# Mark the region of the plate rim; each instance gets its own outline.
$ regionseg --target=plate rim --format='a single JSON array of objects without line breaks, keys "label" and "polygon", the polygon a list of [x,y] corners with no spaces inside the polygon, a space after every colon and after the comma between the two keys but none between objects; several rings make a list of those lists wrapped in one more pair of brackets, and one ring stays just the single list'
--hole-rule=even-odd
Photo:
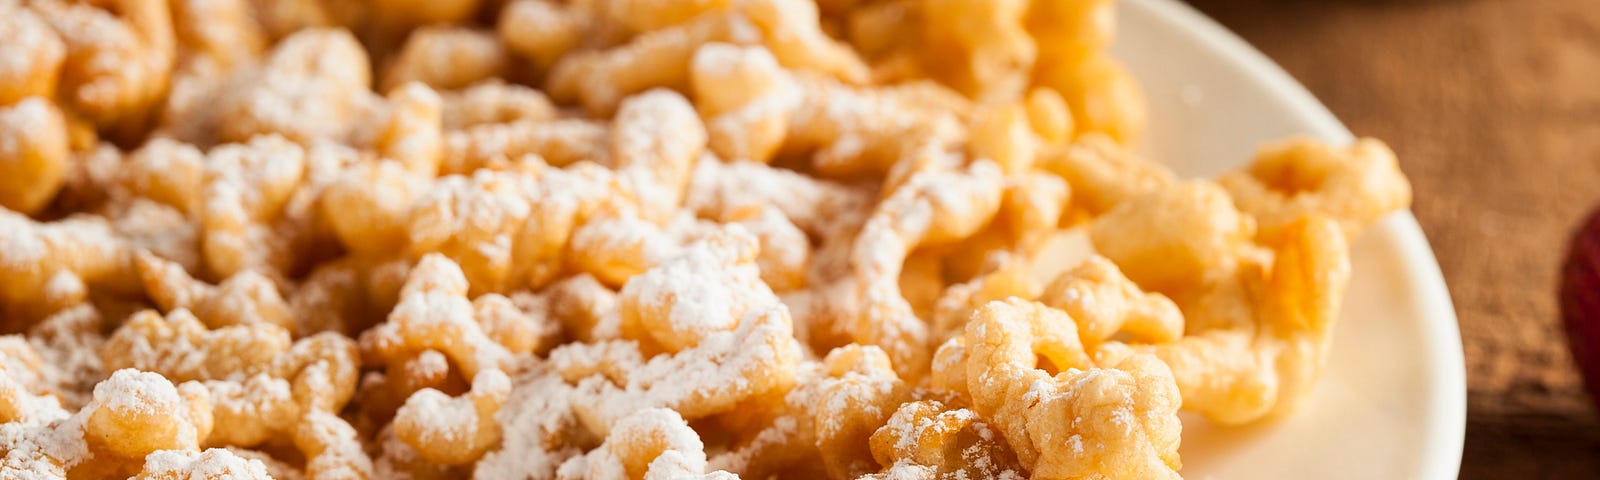
[{"label": "plate rim", "polygon": [[[1464,356],[1457,316],[1443,276],[1430,244],[1410,208],[1390,215],[1374,233],[1388,234],[1400,252],[1402,270],[1413,280],[1427,344],[1427,356],[1434,366],[1429,372],[1429,416],[1415,479],[1453,479],[1458,477],[1463,452],[1466,422],[1466,388]],[[1332,143],[1349,143],[1356,137],[1314,95],[1279,66],[1244,40],[1187,4],[1174,0],[1119,0],[1126,7],[1135,8],[1189,34],[1267,86],[1265,94],[1279,97],[1311,126],[1307,134]]]}]

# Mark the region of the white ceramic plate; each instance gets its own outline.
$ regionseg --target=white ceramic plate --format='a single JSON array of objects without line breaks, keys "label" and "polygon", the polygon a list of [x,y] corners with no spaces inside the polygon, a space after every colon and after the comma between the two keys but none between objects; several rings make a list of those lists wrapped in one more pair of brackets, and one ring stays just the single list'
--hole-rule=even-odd
[{"label": "white ceramic plate", "polygon": [[[1311,400],[1287,419],[1242,429],[1220,429],[1186,416],[1182,451],[1185,477],[1228,479],[1454,479],[1458,474],[1465,421],[1464,365],[1455,314],[1435,259],[1412,214],[1402,211],[1377,224],[1353,245],[1354,276],[1335,335],[1329,365]],[[1353,137],[1321,104],[1270,60],[1215,23],[1176,0],[1120,0],[1116,52],[1143,86],[1149,99],[1151,125],[1140,149],[1186,176],[1211,176],[1245,163],[1260,142],[1305,133],[1331,142],[1346,143]]]}]

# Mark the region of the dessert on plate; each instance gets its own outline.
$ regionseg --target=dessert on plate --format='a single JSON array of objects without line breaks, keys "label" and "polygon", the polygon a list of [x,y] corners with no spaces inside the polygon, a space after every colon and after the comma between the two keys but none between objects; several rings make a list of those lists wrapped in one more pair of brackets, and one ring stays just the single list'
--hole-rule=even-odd
[{"label": "dessert on plate", "polygon": [[682,478],[1179,478],[1180,409],[1225,426],[1291,414],[1316,382],[1350,274],[1348,243],[1379,218],[1410,205],[1410,187],[1387,146],[1372,139],[1337,146],[1296,138],[1265,146],[1241,168],[1214,179],[1184,179],[1132,151],[1146,120],[1140,88],[1107,51],[1115,23],[1110,0],[0,0],[0,317],[0,477],[93,479]]}]

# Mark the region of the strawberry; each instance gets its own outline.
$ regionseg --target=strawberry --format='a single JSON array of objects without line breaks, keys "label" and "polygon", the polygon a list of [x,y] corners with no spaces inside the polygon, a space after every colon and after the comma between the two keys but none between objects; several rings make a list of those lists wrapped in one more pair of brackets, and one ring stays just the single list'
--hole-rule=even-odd
[{"label": "strawberry", "polygon": [[1568,337],[1570,349],[1584,377],[1591,396],[1600,406],[1600,209],[1581,224],[1573,239],[1563,270],[1560,288],[1560,306]]}]

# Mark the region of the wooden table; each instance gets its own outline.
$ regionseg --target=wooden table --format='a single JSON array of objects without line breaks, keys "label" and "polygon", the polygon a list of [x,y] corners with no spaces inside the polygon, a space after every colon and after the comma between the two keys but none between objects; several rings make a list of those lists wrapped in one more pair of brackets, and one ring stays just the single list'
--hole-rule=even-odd
[{"label": "wooden table", "polygon": [[1415,212],[1435,249],[1458,311],[1468,371],[1469,409],[1462,478],[1600,478],[1600,422],[1568,354],[1555,300],[1555,284],[1568,236],[1584,213],[1600,202],[1600,2],[1593,0],[1189,0],[1267,54],[1300,80],[1358,135],[1380,137],[1393,145],[1416,189]]}]

